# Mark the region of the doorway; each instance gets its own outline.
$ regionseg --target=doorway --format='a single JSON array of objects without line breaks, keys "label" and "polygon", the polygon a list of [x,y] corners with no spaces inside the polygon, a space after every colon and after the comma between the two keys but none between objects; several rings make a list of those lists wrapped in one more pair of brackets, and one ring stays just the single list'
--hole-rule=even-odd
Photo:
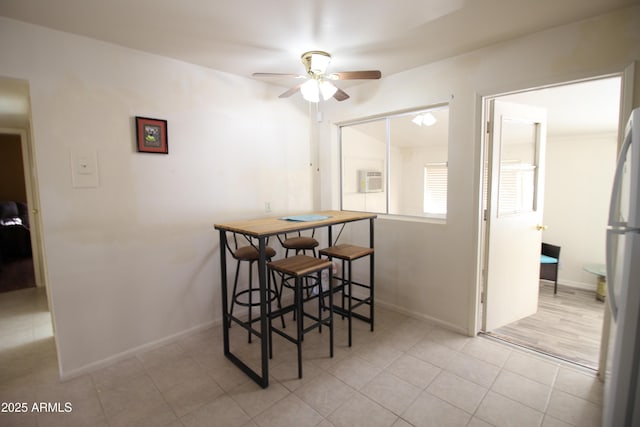
[{"label": "doorway", "polygon": [[26,186],[21,134],[17,133],[0,133],[0,293],[23,289],[36,286],[30,232],[29,209]]},{"label": "doorway", "polygon": [[[563,247],[560,258],[558,294],[553,294],[553,283],[541,281],[538,294],[540,298],[536,314],[502,325],[486,329],[486,323],[482,323],[482,331],[519,345],[595,369],[598,365],[604,303],[595,299],[597,277],[584,269],[587,264],[604,263],[605,253],[604,230],[606,226],[607,208],[617,150],[622,76],[617,75],[497,96],[490,98],[547,109],[547,146],[545,158],[544,188],[545,196],[542,227],[542,241]],[[551,330],[538,322],[541,317],[550,322],[558,322],[558,318],[548,317],[549,312],[576,317],[560,320],[589,333],[597,348],[587,351],[594,356],[584,360],[583,353],[568,351],[573,346],[580,348],[585,334],[556,330],[557,336],[542,344],[547,338],[533,332],[541,328]],[[596,318],[585,323],[577,316],[594,314]],[[489,227],[483,224],[483,238],[488,240]],[[484,300],[491,298],[490,287],[485,287]],[[482,304],[480,310],[495,310],[490,305]],[[484,278],[491,277],[485,269]],[[489,195],[484,185],[486,201]]]},{"label": "doorway", "polygon": [[[30,137],[29,88],[27,82],[15,79],[0,78],[0,135],[9,141],[5,147],[12,146],[0,156],[0,168],[10,176],[2,178],[11,183],[2,190],[0,200],[15,200],[26,205],[28,209],[17,209],[21,225],[14,221],[17,231],[11,235],[19,239],[21,245],[28,245],[31,253],[30,257],[15,257],[25,261],[24,269],[29,269],[36,286],[0,292],[0,382],[6,382],[21,376],[44,370],[57,371],[57,360],[51,312],[47,289],[42,246],[38,191],[34,158]],[[27,254],[25,248],[20,248],[14,255]],[[7,141],[0,139],[0,143]],[[13,154],[8,156],[10,150]]]}]

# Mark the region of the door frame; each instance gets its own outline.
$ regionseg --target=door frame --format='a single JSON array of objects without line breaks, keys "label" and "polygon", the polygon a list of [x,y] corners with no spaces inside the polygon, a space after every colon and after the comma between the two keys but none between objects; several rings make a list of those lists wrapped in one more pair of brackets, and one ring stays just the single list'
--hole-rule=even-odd
[{"label": "door frame", "polygon": [[[560,78],[550,83],[539,85],[527,85],[523,87],[506,89],[501,91],[496,89],[482,93],[477,93],[476,100],[478,111],[479,148],[477,166],[477,181],[478,199],[477,224],[478,236],[477,243],[476,282],[471,299],[472,303],[470,321],[470,329],[476,335],[483,330],[484,293],[486,289],[486,258],[488,241],[485,216],[486,207],[484,201],[486,186],[484,170],[485,163],[488,159],[489,142],[487,136],[487,119],[489,115],[489,100],[508,95],[568,85],[611,77],[621,77],[620,114],[618,129],[618,149],[619,149],[626,124],[626,120],[633,108],[633,100],[635,69],[635,62],[632,62],[621,70],[596,73],[591,73],[580,78]],[[607,356],[606,350],[609,338],[607,324],[608,320],[605,311],[599,366],[599,375],[604,372]]]}]

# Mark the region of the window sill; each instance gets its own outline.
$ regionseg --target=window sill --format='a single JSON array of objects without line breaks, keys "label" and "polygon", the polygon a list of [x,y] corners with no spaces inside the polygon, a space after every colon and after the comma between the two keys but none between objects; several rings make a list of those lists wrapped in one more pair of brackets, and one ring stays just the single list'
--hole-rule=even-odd
[{"label": "window sill", "polygon": [[378,214],[379,219],[394,221],[412,222],[432,224],[446,225],[447,223],[446,216],[445,218],[425,217],[410,216],[406,215],[386,214]]}]

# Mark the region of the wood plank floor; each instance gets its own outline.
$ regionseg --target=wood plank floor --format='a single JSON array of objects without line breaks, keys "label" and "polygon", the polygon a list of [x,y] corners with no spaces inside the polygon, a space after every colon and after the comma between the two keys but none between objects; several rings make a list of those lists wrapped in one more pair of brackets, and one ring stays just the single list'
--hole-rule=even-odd
[{"label": "wood plank floor", "polygon": [[605,303],[595,299],[595,292],[572,288],[559,285],[557,294],[553,295],[553,285],[545,281],[541,281],[539,297],[538,312],[534,315],[489,332],[493,336],[509,342],[549,354],[592,369],[597,369],[598,365],[600,345]]}]

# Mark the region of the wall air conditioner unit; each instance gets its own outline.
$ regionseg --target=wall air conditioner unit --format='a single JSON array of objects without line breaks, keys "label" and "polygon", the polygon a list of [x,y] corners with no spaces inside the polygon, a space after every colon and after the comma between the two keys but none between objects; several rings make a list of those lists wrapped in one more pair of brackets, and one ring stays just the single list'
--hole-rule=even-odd
[{"label": "wall air conditioner unit", "polygon": [[383,176],[381,171],[369,170],[359,170],[359,192],[364,193],[379,192],[383,192]]}]

